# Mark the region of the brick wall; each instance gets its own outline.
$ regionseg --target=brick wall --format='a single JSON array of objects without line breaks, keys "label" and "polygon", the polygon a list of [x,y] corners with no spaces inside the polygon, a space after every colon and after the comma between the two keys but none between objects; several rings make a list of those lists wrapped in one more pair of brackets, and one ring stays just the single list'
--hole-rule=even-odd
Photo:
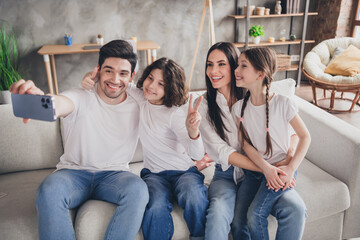
[{"label": "brick wall", "polygon": [[340,10],[339,16],[337,24],[336,35],[336,37],[346,37],[351,35],[351,31],[352,13],[352,8],[353,6],[356,7],[356,4],[353,4],[353,0],[342,0]]},{"label": "brick wall", "polygon": [[332,38],[351,36],[351,23],[353,18],[352,13],[353,13],[352,9],[354,5],[355,8],[357,0],[318,0],[317,5],[317,10],[319,16],[315,17],[313,28],[313,37],[316,42],[316,44],[324,40]]}]

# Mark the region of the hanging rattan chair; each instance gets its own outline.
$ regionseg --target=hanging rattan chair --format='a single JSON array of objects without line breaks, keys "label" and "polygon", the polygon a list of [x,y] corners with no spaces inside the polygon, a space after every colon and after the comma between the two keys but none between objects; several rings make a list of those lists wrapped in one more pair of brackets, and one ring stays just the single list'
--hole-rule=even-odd
[{"label": "hanging rattan chair", "polygon": [[[360,107],[359,103],[360,99],[360,73],[352,77],[337,75],[331,75],[324,72],[325,69],[331,60],[337,47],[340,47],[344,49],[351,45],[360,48],[360,40],[354,38],[350,38],[338,38],[326,40],[320,43],[307,53],[304,59],[302,70],[312,87],[313,97],[313,103],[317,106],[322,108],[330,112],[346,112],[359,111]],[[338,108],[335,106],[336,101],[345,101],[349,102],[346,109],[342,108]],[[316,90],[318,88],[323,90],[323,96],[319,97],[318,98]]]}]

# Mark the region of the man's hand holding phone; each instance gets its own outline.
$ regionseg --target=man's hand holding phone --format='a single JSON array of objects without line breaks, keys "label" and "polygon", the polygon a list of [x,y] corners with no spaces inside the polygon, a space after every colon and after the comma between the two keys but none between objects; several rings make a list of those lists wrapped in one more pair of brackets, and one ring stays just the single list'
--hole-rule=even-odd
[{"label": "man's hand holding phone", "polygon": [[35,86],[34,82],[30,80],[25,81],[24,79],[20,79],[20,80],[14,83],[10,86],[9,91],[14,94],[18,94],[22,95],[25,94],[40,95],[44,95],[44,93],[42,90]]},{"label": "man's hand holding phone", "polygon": [[[44,92],[37,87],[35,85],[33,81],[29,80],[26,81],[23,79],[20,80],[14,83],[10,86],[9,91],[13,94],[17,94],[22,95],[26,94],[35,95],[44,95]],[[13,102],[13,109],[15,113],[15,107],[17,107],[16,111],[18,112],[21,111],[21,105],[20,98],[16,105]],[[31,119],[28,118],[24,118],[23,121],[24,123],[28,123]]]},{"label": "man's hand holding phone", "polygon": [[[13,95],[16,94],[16,96],[11,98],[17,98],[13,103],[13,109],[15,114],[15,109],[19,116],[24,118],[22,122],[26,123],[30,121],[30,119],[35,119],[47,121],[55,121],[57,117],[65,117],[71,113],[72,113],[75,108],[73,101],[67,97],[63,95],[44,95],[44,92],[35,86],[34,82],[30,80],[24,81],[26,80],[21,79],[10,86],[9,90]],[[55,109],[55,102],[56,104],[56,112]]]}]

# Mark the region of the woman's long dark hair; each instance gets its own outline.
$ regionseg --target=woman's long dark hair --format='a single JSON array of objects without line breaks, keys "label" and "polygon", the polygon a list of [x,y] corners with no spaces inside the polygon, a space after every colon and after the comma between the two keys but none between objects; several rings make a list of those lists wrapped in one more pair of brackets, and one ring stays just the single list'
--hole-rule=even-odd
[{"label": "woman's long dark hair", "polygon": [[[207,68],[207,64],[208,58],[211,52],[217,49],[223,52],[226,56],[230,65],[231,77],[230,100],[231,102],[234,97],[238,100],[243,98],[244,92],[243,88],[237,88],[236,85],[235,73],[234,72],[237,67],[238,56],[238,52],[239,52],[233,44],[229,42],[218,42],[212,46],[209,50],[207,54],[205,72],[205,77],[206,81],[207,91],[206,97],[208,105],[208,119],[211,124],[215,127],[216,132],[224,141],[229,142],[225,134],[225,131],[230,131],[226,127],[221,117],[225,115],[221,110],[216,101],[217,89],[213,88],[212,84],[209,78],[206,73]],[[230,107],[235,103],[231,103]]]}]

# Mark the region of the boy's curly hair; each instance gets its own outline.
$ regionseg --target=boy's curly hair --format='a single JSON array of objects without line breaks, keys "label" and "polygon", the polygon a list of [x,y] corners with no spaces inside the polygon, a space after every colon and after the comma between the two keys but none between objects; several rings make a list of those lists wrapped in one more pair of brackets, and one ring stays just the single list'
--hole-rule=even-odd
[{"label": "boy's curly hair", "polygon": [[145,80],[154,69],[158,69],[162,70],[164,83],[164,90],[163,105],[169,107],[176,106],[180,106],[186,103],[188,98],[188,88],[186,85],[186,79],[184,69],[174,61],[170,59],[166,58],[160,58],[147,67],[146,68],[137,83],[137,88],[142,88]]}]

